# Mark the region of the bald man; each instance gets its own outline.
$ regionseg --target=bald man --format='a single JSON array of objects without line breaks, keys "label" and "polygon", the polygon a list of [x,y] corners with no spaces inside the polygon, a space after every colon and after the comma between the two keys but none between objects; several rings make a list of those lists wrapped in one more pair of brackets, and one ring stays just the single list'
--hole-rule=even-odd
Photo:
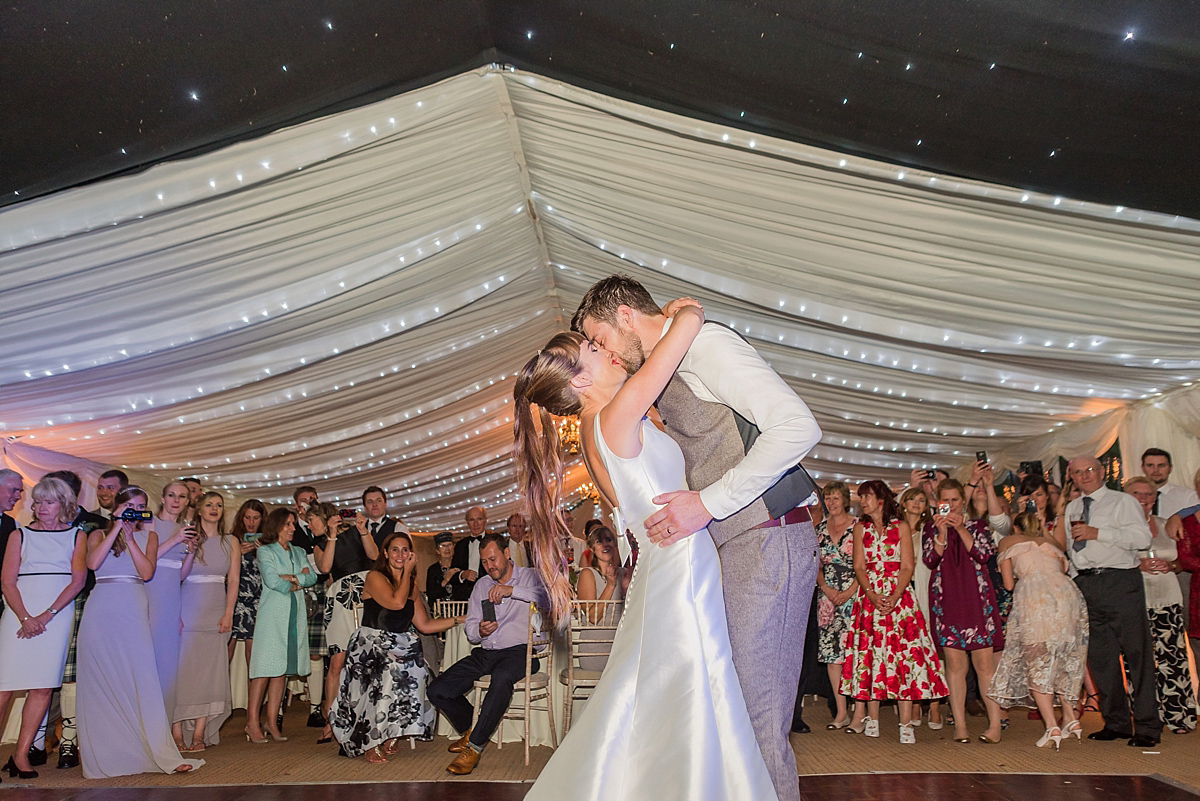
[{"label": "bald man", "polygon": [[[1160,743],[1162,724],[1158,709],[1154,659],[1138,551],[1149,548],[1152,537],[1141,506],[1133,496],[1105,487],[1102,463],[1090,456],[1072,458],[1067,473],[1083,494],[1067,505],[1067,552],[1075,575],[1074,579],[1087,603],[1089,620],[1088,666],[1099,693],[1104,728],[1088,735],[1091,740],[1127,739],[1130,747],[1151,748]],[[1125,689],[1121,658],[1132,680],[1132,713]]]},{"label": "bald man", "polygon": [[485,533],[488,520],[486,510],[478,506],[468,509],[465,519],[467,530],[467,536],[457,541],[452,566],[459,569],[451,583],[455,585],[452,594],[454,598],[468,597],[480,575],[480,557],[479,552],[481,541]]}]

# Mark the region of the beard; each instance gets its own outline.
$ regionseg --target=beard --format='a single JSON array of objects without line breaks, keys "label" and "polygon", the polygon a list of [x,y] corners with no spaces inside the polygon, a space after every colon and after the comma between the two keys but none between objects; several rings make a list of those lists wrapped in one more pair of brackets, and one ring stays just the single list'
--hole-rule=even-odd
[{"label": "beard", "polygon": [[642,367],[646,360],[646,355],[642,340],[631,328],[622,332],[626,347],[617,357],[623,367],[630,376]]}]

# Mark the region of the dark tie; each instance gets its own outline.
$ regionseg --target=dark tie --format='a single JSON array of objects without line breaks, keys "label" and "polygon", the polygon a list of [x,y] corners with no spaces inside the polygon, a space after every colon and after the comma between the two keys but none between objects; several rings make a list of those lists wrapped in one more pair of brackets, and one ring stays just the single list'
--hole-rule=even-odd
[{"label": "dark tie", "polygon": [[1156,498],[1152,510],[1152,515],[1157,516],[1160,514],[1159,507],[1160,509],[1161,494],[1161,490],[1156,491]]},{"label": "dark tie", "polygon": [[[1083,503],[1083,511],[1082,522],[1086,524],[1090,522],[1090,507],[1094,499],[1086,496],[1082,499]],[[1082,550],[1086,545],[1088,541],[1074,541],[1072,545],[1073,550],[1078,551]]]},{"label": "dark tie", "polygon": [[371,524],[371,534],[373,538],[374,538],[378,530],[379,524],[376,522]]}]

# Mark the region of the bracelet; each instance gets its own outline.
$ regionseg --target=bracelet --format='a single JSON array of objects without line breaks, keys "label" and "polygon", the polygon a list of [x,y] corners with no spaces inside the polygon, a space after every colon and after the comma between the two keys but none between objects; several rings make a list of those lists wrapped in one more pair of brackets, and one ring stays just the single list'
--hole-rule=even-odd
[{"label": "bracelet", "polygon": [[978,482],[974,483],[970,483],[967,485],[975,489],[978,485]]},{"label": "bracelet", "polygon": [[31,615],[26,615],[26,616],[20,619],[20,621],[22,624],[30,619]]}]

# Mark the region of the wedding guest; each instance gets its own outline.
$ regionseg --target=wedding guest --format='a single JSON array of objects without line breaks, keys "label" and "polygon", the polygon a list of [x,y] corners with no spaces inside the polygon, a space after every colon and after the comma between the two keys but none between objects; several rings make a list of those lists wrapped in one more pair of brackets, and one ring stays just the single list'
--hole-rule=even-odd
[{"label": "wedding guest", "polygon": [[[477,581],[470,600],[465,625],[467,640],[478,645],[468,655],[441,673],[428,687],[428,698],[463,736],[449,748],[457,755],[447,768],[448,772],[463,775],[472,773],[478,762],[482,751],[498,726],[512,698],[514,685],[525,675],[525,660],[528,638],[529,605],[534,602],[547,620],[550,601],[537,569],[516,567],[512,564],[505,539],[502,535],[490,532],[483,536],[479,552],[481,565],[487,574]],[[481,705],[477,721],[472,729],[473,707],[466,697],[478,679],[490,674],[490,685]],[[496,621],[483,620],[482,603],[486,599],[495,605]],[[533,671],[538,671],[539,659],[533,659]]]},{"label": "wedding guest", "polygon": [[[519,567],[534,567],[532,540],[528,538],[528,525],[525,517],[520,513],[515,513],[506,518],[506,533],[510,543],[510,551],[515,565]],[[585,525],[585,536],[587,530]]]},{"label": "wedding guest", "polygon": [[415,584],[416,558],[409,535],[395,530],[383,541],[381,553],[365,579],[362,623],[350,640],[338,695],[333,701],[328,714],[332,731],[348,757],[366,754],[368,762],[381,763],[396,752],[399,737],[431,737],[437,714],[426,698],[428,675],[419,639],[413,628],[424,634],[439,634],[465,621],[465,616],[431,620],[421,603]]},{"label": "wedding guest", "polygon": [[1168,482],[1173,468],[1172,458],[1170,453],[1160,448],[1147,448],[1142,455],[1141,464],[1143,475],[1153,486],[1156,491],[1156,497],[1152,507],[1154,515],[1167,519],[1183,509],[1200,503],[1197,491],[1188,487]]},{"label": "wedding guest", "polygon": [[937,487],[937,513],[923,535],[923,559],[932,572],[929,593],[933,639],[943,650],[956,742],[970,742],[966,724],[967,665],[973,663],[989,719],[988,729],[979,739],[986,743],[998,743],[1001,737],[1001,709],[987,696],[995,666],[994,651],[1004,648],[1003,628],[987,563],[997,549],[985,520],[968,518],[963,485],[954,479],[945,479]]},{"label": "wedding guest", "polygon": [[[151,631],[160,686],[163,692],[165,708],[169,716],[173,714],[176,702],[176,681],[179,670],[182,598],[181,591],[182,569],[196,540],[196,525],[184,525],[179,519],[187,507],[188,499],[187,487],[181,481],[171,481],[164,487],[155,519],[148,524],[155,530],[159,543],[154,576],[145,582],[145,591],[148,599]],[[183,751],[183,741],[176,736],[176,745]]]},{"label": "wedding guest", "polygon": [[[349,640],[358,627],[357,610],[362,602],[362,592],[367,572],[379,555],[378,546],[367,526],[368,520],[362,513],[354,515],[354,525],[343,530],[343,521],[332,504],[320,503],[317,514],[327,523],[324,537],[314,537],[314,555],[318,572],[329,575],[331,583],[327,590],[324,617],[327,645],[330,657],[325,679],[324,696],[324,714],[328,722],[328,706],[337,693]],[[324,743],[332,740],[332,729],[327,723],[317,742]],[[310,514],[310,524],[314,517]]]},{"label": "wedding guest", "polygon": [[[1160,742],[1162,725],[1156,698],[1153,652],[1138,552],[1148,548],[1152,540],[1143,510],[1134,498],[1104,486],[1104,467],[1094,457],[1078,457],[1069,462],[1068,473],[1083,494],[1067,506],[1069,548],[1067,552],[1075,571],[1075,581],[1087,602],[1090,631],[1088,666],[1099,693],[1105,728],[1087,735],[1092,740],[1128,739],[1129,747],[1150,748]],[[1133,705],[1131,709],[1121,668],[1122,662],[1132,678]]]},{"label": "wedding guest", "polygon": [[434,543],[439,560],[429,566],[425,582],[426,593],[430,607],[434,608],[437,602],[451,599],[451,590],[449,586],[458,570],[452,563],[454,552],[454,537],[452,532],[444,531],[434,535]]},{"label": "wedding guest", "polygon": [[132,484],[114,498],[113,518],[107,529],[94,531],[88,537],[87,566],[96,573],[96,584],[86,605],[78,636],[78,673],[77,708],[81,758],[85,778],[103,778],[149,772],[186,772],[204,765],[203,760],[184,759],[173,742],[154,659],[145,581],[152,578],[156,567],[157,533],[142,521],[121,520],[124,511],[145,512],[148,500],[146,493]]},{"label": "wedding guest", "polygon": [[117,494],[129,486],[129,480],[127,475],[124,471],[117,469],[111,469],[101,473],[97,481],[96,492],[98,507],[92,512],[106,519],[111,519],[115,498]]},{"label": "wedding guest", "polygon": [[319,500],[316,488],[304,484],[293,491],[293,510],[296,515],[296,530],[292,541],[305,552],[310,566],[317,574],[316,582],[305,590],[306,612],[308,624],[310,671],[306,684],[306,694],[310,709],[306,727],[323,729],[326,722],[322,711],[324,698],[324,662],[328,651],[325,635],[324,613],[325,607],[325,588],[329,580],[327,574],[321,574],[316,568],[314,535],[308,521],[308,508]]},{"label": "wedding guest", "polygon": [[227,646],[238,595],[241,553],[236,539],[225,533],[224,496],[209,490],[199,500],[200,519],[195,531],[196,541],[185,558],[182,573],[182,631],[175,705],[173,711],[173,734],[178,742],[191,741],[182,751],[203,751],[207,746],[219,744],[219,728],[230,715],[232,704]]},{"label": "wedding guest", "polygon": [[[928,497],[922,488],[909,486],[901,495],[898,503],[904,520],[912,532],[914,552],[916,556],[912,583],[917,604],[927,627],[931,629],[931,622],[929,602],[929,586],[932,572],[922,559],[924,532],[933,519]],[[939,730],[944,726],[941,711],[941,699],[931,699],[922,703],[928,718],[928,725],[933,730]],[[914,725],[920,725],[921,718],[918,714],[914,719]]]},{"label": "wedding guest", "polygon": [[898,703],[901,744],[916,743],[911,711],[914,701],[945,696],[947,691],[936,651],[917,607],[910,584],[915,561],[910,530],[901,519],[895,496],[883,481],[873,480],[860,485],[858,493],[862,515],[852,529],[854,570],[861,592],[855,596],[853,630],[848,642],[842,678],[846,691],[855,699],[867,702],[867,716],[862,722],[865,736],[879,737],[879,703],[894,698]]},{"label": "wedding guest", "polygon": [[27,691],[15,750],[5,767],[11,776],[26,779],[38,777],[28,757],[50,702],[53,689],[61,684],[74,619],[69,606],[86,581],[86,536],[73,522],[77,512],[76,495],[64,481],[45,477],[32,488],[32,523],[9,532],[0,577],[0,588],[6,603],[0,619],[0,711],[6,711],[14,692]]},{"label": "wedding guest", "polygon": [[[853,531],[856,521],[850,513],[851,499],[849,488],[841,480],[825,484],[823,495],[828,515],[816,528],[821,569],[817,574],[818,598],[817,602],[818,644],[817,661],[826,665],[836,707],[835,719],[826,728],[831,730],[842,729],[862,719],[858,702],[854,706],[853,714],[848,714],[846,695],[842,691],[842,673],[848,642],[853,632],[854,600],[860,590],[854,571],[854,544]],[[919,490],[909,490],[924,498]]]},{"label": "wedding guest", "polygon": [[[992,679],[990,697],[1003,707],[1035,703],[1046,729],[1036,744],[1040,748],[1053,741],[1056,751],[1062,738],[1074,735],[1080,739],[1082,728],[1075,714],[1086,661],[1089,628],[1086,605],[1080,591],[1065,574],[1068,564],[1065,554],[1045,528],[1042,518],[1034,512],[1021,512],[1014,519],[1014,533],[1001,541],[999,558],[1004,583],[1013,593],[1014,601],[1005,632],[1005,647]],[[1056,698],[1062,706],[1063,718],[1060,725],[1053,710]]]},{"label": "wedding guest", "polygon": [[[16,521],[9,513],[16,507],[24,493],[22,476],[14,470],[3,468],[0,472],[0,572],[2,569],[9,535],[18,528]],[[4,601],[0,597],[0,613],[4,608]],[[0,713],[5,713],[5,709],[0,706]]]},{"label": "wedding guest", "polygon": [[[1178,514],[1171,519],[1179,524],[1177,539],[1178,560],[1183,571],[1193,573],[1200,570],[1200,508],[1188,514]],[[1200,581],[1191,583],[1186,623],[1189,637],[1195,640],[1200,637]],[[1197,485],[1200,485],[1200,470],[1196,473]],[[1193,642],[1194,649],[1197,643]]]},{"label": "wedding guest", "polygon": [[387,515],[387,507],[388,501],[386,492],[383,488],[376,486],[371,486],[363,491],[361,498],[363,505],[363,511],[362,515],[365,519],[365,524],[376,544],[377,550],[383,541],[392,531],[397,530],[408,533],[407,528],[402,521]]},{"label": "wedding guest", "polygon": [[1056,521],[1055,505],[1052,500],[1049,485],[1041,475],[1031,475],[1021,480],[1018,488],[1017,507],[1017,513],[1033,514],[1046,532],[1052,532]]},{"label": "wedding guest", "polygon": [[[1183,508],[1170,515],[1161,515],[1167,518],[1166,529],[1168,536],[1175,540],[1180,541],[1185,535],[1183,527],[1183,519],[1197,515],[1200,511],[1200,504]],[[1193,595],[1191,581],[1193,571],[1185,566],[1177,575],[1180,583],[1183,600],[1184,617],[1191,631]],[[1200,468],[1194,473],[1192,481],[1196,492],[1200,496]],[[1200,650],[1200,644],[1193,643],[1194,650]],[[1195,638],[1197,634],[1188,635]],[[1200,593],[1199,586],[1196,593]],[[1181,560],[1183,554],[1181,549]]]},{"label": "wedding guest", "polygon": [[252,654],[254,629],[259,601],[262,594],[262,583],[257,564],[257,552],[261,527],[266,515],[265,505],[260,500],[252,499],[244,502],[236,513],[230,535],[233,542],[237,544],[241,562],[239,569],[238,589],[230,640],[228,644],[228,658],[232,662],[236,647],[236,641],[243,641],[244,655],[248,668]]},{"label": "wedding guest", "polygon": [[588,537],[588,546],[592,550],[594,566],[581,568],[576,587],[576,596],[578,600],[623,600],[629,579],[627,572],[621,565],[616,538],[612,530],[604,525],[592,527]]},{"label": "wedding guest", "polygon": [[187,477],[180,479],[188,488],[189,499],[188,506],[195,509],[204,493],[204,489],[200,480],[194,477]]},{"label": "wedding guest", "polygon": [[1138,501],[1144,511],[1152,537],[1149,549],[1138,551],[1153,647],[1158,704],[1164,725],[1177,734],[1184,734],[1197,727],[1197,705],[1191,682],[1188,659],[1187,630],[1183,615],[1183,594],[1174,573],[1180,569],[1177,543],[1166,535],[1164,518],[1152,513],[1160,498],[1157,485],[1147,477],[1136,476],[1124,481],[1124,490]]},{"label": "wedding guest", "polygon": [[455,600],[469,598],[475,583],[479,578],[481,569],[479,552],[484,534],[486,533],[487,513],[482,507],[475,506],[468,509],[465,520],[468,534],[456,543],[453,563],[459,570],[453,581],[459,585],[453,593]]},{"label": "wedding guest", "polygon": [[316,573],[309,566],[302,550],[291,545],[295,524],[295,513],[286,508],[278,508],[267,516],[259,542],[257,557],[263,588],[254,630],[254,639],[257,644],[251,659],[246,735],[251,742],[267,743],[260,722],[260,714],[264,693],[267,697],[266,732],[277,742],[286,740],[277,727],[286,677],[292,675],[307,676],[310,669],[306,634],[307,624],[302,589],[316,582]]}]

